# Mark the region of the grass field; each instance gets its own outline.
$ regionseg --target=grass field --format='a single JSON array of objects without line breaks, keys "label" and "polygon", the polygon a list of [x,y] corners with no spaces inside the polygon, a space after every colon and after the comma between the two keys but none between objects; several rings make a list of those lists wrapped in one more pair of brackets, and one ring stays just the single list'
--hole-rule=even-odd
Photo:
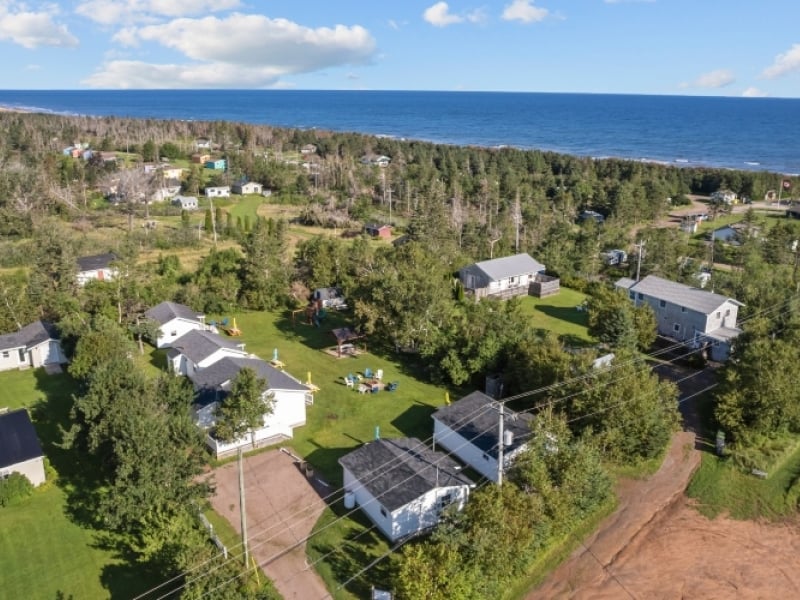
[{"label": "grass field", "polygon": [[578,291],[562,287],[558,294],[544,298],[537,298],[530,296],[522,296],[523,313],[531,315],[532,319],[531,325],[536,328],[550,330],[557,334],[566,345],[583,346],[593,342],[587,331],[587,324],[588,316],[586,311],[576,309],[585,302],[587,296]]},{"label": "grass field", "polygon": [[800,446],[765,478],[761,479],[745,472],[731,463],[729,459],[719,457],[709,452],[703,454],[700,468],[694,476],[687,490],[687,494],[698,501],[698,509],[709,518],[726,512],[735,519],[749,519],[764,518],[775,520],[797,512],[798,504],[798,495],[800,491]]},{"label": "grass field", "polygon": [[131,564],[113,548],[113,539],[80,525],[80,490],[76,486],[92,468],[71,453],[58,447],[60,440],[59,426],[68,427],[71,396],[75,389],[74,381],[66,374],[48,375],[41,369],[0,372],[0,407],[29,408],[46,457],[59,475],[58,482],[50,481],[35,491],[31,498],[17,505],[0,509],[0,597],[57,599],[60,592],[64,598],[86,598],[131,597],[151,586],[156,581],[140,568]]}]

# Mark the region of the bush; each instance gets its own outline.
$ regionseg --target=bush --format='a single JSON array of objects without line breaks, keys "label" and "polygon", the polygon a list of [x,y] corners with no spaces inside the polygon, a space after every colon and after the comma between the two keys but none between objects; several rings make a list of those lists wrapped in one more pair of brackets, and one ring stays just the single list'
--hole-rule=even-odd
[{"label": "bush", "polygon": [[33,486],[29,480],[24,475],[15,472],[6,478],[0,481],[0,507],[10,506],[18,503],[32,494],[33,490]]}]

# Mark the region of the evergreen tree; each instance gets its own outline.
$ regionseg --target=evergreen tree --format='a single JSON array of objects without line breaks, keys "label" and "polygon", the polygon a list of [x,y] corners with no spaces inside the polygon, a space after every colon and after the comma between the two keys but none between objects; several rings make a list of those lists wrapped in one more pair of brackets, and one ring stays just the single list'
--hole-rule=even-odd
[{"label": "evergreen tree", "polygon": [[259,428],[264,425],[264,416],[272,412],[271,402],[265,400],[263,396],[268,387],[268,382],[264,379],[259,379],[253,369],[243,367],[232,381],[230,393],[225,397],[216,412],[216,424],[214,434],[216,438],[224,442],[230,442],[240,438],[245,434]]}]

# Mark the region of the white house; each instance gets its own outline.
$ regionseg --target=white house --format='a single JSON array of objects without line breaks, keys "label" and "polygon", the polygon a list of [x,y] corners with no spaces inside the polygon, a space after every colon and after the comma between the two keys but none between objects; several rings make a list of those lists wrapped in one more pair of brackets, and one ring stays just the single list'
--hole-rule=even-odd
[{"label": "white house", "polygon": [[204,191],[207,198],[220,197],[230,197],[231,193],[231,189],[230,186],[218,186],[216,187],[206,187]]},{"label": "white house", "polygon": [[159,324],[159,331],[155,341],[157,348],[171,347],[172,342],[192,330],[206,330],[205,317],[202,313],[193,310],[187,306],[169,301],[165,301],[151,308],[145,312],[145,316]]},{"label": "white house", "polygon": [[343,468],[343,482],[345,493],[345,508],[351,508],[356,504],[392,543],[426,532],[437,525],[442,511],[450,505],[462,510],[474,484],[460,472],[457,463],[442,453],[433,451],[415,438],[379,439],[365,444],[339,459],[339,463]]},{"label": "white house", "polygon": [[67,362],[65,355],[61,347],[55,330],[51,324],[40,321],[36,321],[13,333],[0,335],[0,371],[23,368],[43,366],[53,364],[62,364]]},{"label": "white house", "polygon": [[242,195],[249,194],[262,194],[263,190],[263,185],[259,183],[255,182],[242,182],[232,185],[232,193]]},{"label": "white house", "polygon": [[555,293],[559,290],[558,279],[544,276],[545,266],[540,263],[525,253],[474,263],[459,270],[459,278],[465,290],[474,294],[476,299],[487,297],[507,298],[512,296],[528,294],[530,286],[537,283],[548,286],[547,294]]},{"label": "white house", "polygon": [[[272,444],[293,437],[293,428],[306,424],[306,405],[313,402],[310,389],[288,373],[274,368],[268,363],[260,359],[227,356],[202,369],[195,371],[189,376],[197,393],[197,400],[193,408],[197,425],[208,431],[207,443],[218,458],[231,454],[241,447],[250,449]],[[251,368],[258,378],[266,380],[267,384],[263,397],[265,404],[269,404],[271,412],[265,413],[262,427],[230,443],[219,442],[212,434],[216,419],[216,411],[230,391],[232,382],[242,368]]]},{"label": "white house", "polygon": [[18,409],[10,412],[0,413],[0,479],[4,479],[14,472],[20,473],[29,479],[34,486],[38,486],[45,482],[44,455],[35,430],[26,409]]},{"label": "white house", "polygon": [[227,340],[212,332],[203,330],[191,330],[171,342],[171,346],[167,353],[168,369],[178,375],[192,376],[195,372],[203,369],[226,357],[243,358],[252,358],[244,349],[244,344]]},{"label": "white house", "polygon": [[163,178],[166,180],[180,180],[183,174],[183,169],[179,167],[164,167],[162,171]]},{"label": "white house", "polygon": [[710,197],[711,201],[718,203],[728,204],[728,205],[737,203],[738,199],[737,194],[730,190],[719,190],[712,193]]},{"label": "white house", "polygon": [[[493,398],[479,391],[475,391],[461,399],[436,411],[432,416],[434,423],[434,440],[435,448],[441,446],[488,479],[498,482],[499,454],[499,428],[500,414],[499,407]],[[527,413],[516,413],[504,407],[503,428],[503,472],[508,468],[516,456],[526,448],[531,431],[532,416]]]},{"label": "white house", "polygon": [[711,360],[722,361],[726,360],[731,349],[733,341],[741,332],[737,325],[738,308],[744,304],[734,299],[697,288],[664,279],[653,275],[649,275],[637,282],[629,278],[622,278],[615,283],[616,287],[625,290],[635,305],[648,304],[656,314],[658,333],[681,342],[690,341],[694,347],[708,346]]},{"label": "white house", "polygon": [[361,162],[363,164],[374,166],[378,166],[384,168],[388,166],[391,162],[391,158],[385,155],[373,156],[369,155],[362,157]]},{"label": "white house", "polygon": [[198,138],[195,142],[195,148],[199,150],[202,149],[209,149],[212,147],[212,143],[210,139],[206,138]]},{"label": "white house", "polygon": [[182,210],[196,210],[198,207],[198,199],[194,196],[188,196],[178,195],[173,198],[172,203],[178,207],[179,205]]},{"label": "white house", "polygon": [[84,286],[87,282],[92,280],[105,281],[112,281],[118,274],[118,270],[110,265],[118,258],[112,253],[102,254],[83,257],[77,259],[78,267],[77,282],[79,286]]}]

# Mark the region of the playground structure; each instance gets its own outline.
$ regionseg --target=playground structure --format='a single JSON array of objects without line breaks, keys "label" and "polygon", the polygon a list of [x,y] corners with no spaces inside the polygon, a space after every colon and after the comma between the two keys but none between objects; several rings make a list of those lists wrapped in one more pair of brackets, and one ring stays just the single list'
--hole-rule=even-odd
[{"label": "playground structure", "polygon": [[223,320],[223,329],[227,335],[232,337],[236,337],[240,336],[242,332],[237,326],[235,316],[229,326],[226,326],[227,318]]},{"label": "playground structure", "polygon": [[296,321],[296,316],[302,312],[304,315],[305,321],[308,325],[312,325],[319,327],[321,323],[327,316],[327,312],[321,299],[311,300],[306,307],[292,310],[292,324],[295,325]]}]

